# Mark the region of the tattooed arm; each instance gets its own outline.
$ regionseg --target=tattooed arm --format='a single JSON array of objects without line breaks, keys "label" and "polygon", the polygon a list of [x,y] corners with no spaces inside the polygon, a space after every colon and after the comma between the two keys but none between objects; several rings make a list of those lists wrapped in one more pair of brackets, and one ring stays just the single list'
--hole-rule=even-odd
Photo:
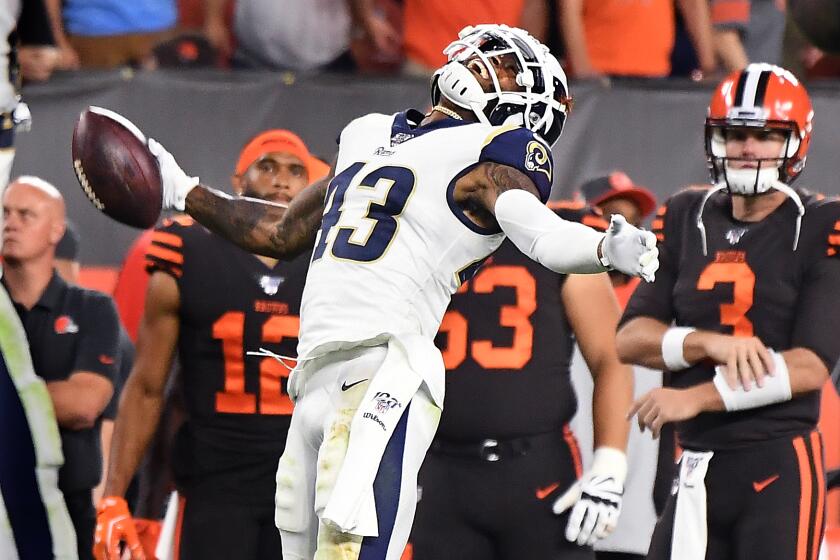
[{"label": "tattooed arm", "polygon": [[315,237],[321,223],[327,187],[332,177],[332,172],[327,177],[302,190],[288,206],[246,197],[233,197],[217,190],[200,185],[189,192],[186,199],[186,212],[214,232],[230,240],[249,252],[276,258],[287,259],[302,253],[313,246]]},{"label": "tattooed arm", "polygon": [[564,220],[550,210],[540,201],[537,187],[525,173],[511,166],[485,161],[456,182],[454,197],[469,218],[482,228],[500,228],[522,252],[534,260],[559,273],[591,273],[602,272],[608,268],[601,261],[604,235],[584,225]]},{"label": "tattooed arm", "polygon": [[492,162],[486,162],[478,165],[456,183],[454,194],[455,201],[463,208],[468,217],[478,225],[488,228],[497,228],[498,224],[495,217],[495,206],[496,200],[503,192],[513,189],[520,189],[530,193],[539,199],[539,194],[536,186],[526,174],[513,167]]}]

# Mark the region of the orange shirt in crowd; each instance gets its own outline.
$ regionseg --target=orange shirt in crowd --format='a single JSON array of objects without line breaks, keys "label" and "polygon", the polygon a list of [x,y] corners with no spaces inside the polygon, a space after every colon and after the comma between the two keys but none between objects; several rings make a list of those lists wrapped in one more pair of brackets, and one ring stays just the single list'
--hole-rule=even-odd
[{"label": "orange shirt in crowd", "polygon": [[506,24],[519,27],[525,0],[421,0],[404,0],[404,45],[406,57],[411,61],[433,70],[446,63],[446,58],[442,53],[443,49],[456,38],[459,31],[465,26],[486,23]]},{"label": "orange shirt in crowd", "polygon": [[612,75],[655,77],[664,77],[670,73],[670,56],[675,39],[674,0],[585,0],[583,10],[583,21],[587,51],[593,68],[602,73]]}]

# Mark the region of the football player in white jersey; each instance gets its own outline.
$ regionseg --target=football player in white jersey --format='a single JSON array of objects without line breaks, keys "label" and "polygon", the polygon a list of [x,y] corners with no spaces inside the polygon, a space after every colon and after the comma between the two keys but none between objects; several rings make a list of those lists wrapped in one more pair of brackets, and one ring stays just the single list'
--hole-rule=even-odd
[{"label": "football player in white jersey", "polygon": [[[164,148],[150,139],[150,147],[159,160],[164,184],[164,207],[185,210],[204,225],[253,252],[285,258],[315,246],[303,298],[297,363],[287,386],[296,403],[286,449],[277,472],[276,516],[286,560],[341,558],[390,560],[399,558],[407,541],[415,509],[417,472],[437,426],[443,399],[443,362],[432,342],[450,297],[507,236],[528,256],[559,273],[596,273],[612,268],[651,280],[658,265],[654,236],[615,218],[606,236],[580,224],[564,221],[544,206],[551,189],[553,166],[550,147],[560,135],[570,103],[564,71],[545,46],[525,32],[497,24],[466,28],[446,50],[449,60],[432,78],[433,109],[427,115],[411,110],[393,115],[371,114],[351,122],[341,133],[337,161],[328,179],[305,190],[288,207],[229,196],[198,184],[198,179],[187,176]],[[584,494],[580,500],[591,500],[590,515],[598,516],[597,498]]]}]

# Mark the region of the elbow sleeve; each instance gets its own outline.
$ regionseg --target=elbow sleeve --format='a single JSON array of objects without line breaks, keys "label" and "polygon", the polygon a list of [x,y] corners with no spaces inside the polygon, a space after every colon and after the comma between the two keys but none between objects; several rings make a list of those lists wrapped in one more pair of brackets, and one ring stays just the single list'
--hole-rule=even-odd
[{"label": "elbow sleeve", "polygon": [[607,269],[600,261],[597,254],[598,247],[604,235],[587,226],[562,219],[544,205],[533,194],[517,189],[504,192],[497,198],[494,209],[496,218],[501,228],[519,250],[537,262],[555,272],[563,274],[578,273],[596,273],[603,272]]}]

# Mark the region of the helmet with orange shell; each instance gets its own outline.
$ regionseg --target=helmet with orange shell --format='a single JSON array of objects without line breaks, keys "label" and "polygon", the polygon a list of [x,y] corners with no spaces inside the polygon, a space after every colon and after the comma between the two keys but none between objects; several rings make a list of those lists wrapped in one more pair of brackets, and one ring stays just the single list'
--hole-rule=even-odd
[{"label": "helmet with orange shell", "polygon": [[[792,73],[778,66],[761,63],[748,64],[745,69],[733,72],[720,83],[713,94],[708,110],[705,131],[705,148],[714,183],[724,182],[731,193],[743,195],[761,194],[774,187],[776,180],[789,185],[804,169],[812,131],[813,109],[806,89]],[[748,128],[782,132],[786,139],[779,156],[760,161],[758,168],[742,169],[731,169],[726,153],[726,130]]]},{"label": "helmet with orange shell", "polygon": [[[764,63],[752,63],[742,70],[733,72],[719,84],[712,95],[705,126],[705,149],[715,187],[707,192],[698,211],[696,224],[701,233],[703,253],[707,253],[706,233],[703,221],[703,209],[713,194],[723,189],[732,194],[746,196],[759,195],[774,189],[785,193],[796,205],[798,209],[793,246],[793,250],[797,249],[805,209],[798,194],[789,185],[804,169],[811,136],[814,111],[806,89],[791,72],[778,66]],[[759,165],[749,167],[731,166],[729,161],[739,159],[727,156],[726,146],[727,134],[742,129],[781,132],[785,139],[777,157],[754,159]]]}]

